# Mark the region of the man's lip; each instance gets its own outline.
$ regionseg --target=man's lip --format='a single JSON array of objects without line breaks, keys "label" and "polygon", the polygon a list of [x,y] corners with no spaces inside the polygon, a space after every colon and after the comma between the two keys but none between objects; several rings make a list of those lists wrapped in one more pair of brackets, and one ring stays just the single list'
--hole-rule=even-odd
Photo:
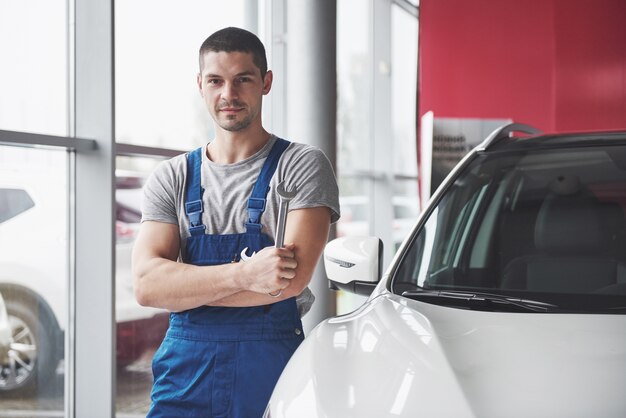
[{"label": "man's lip", "polygon": [[220,108],[219,111],[230,112],[236,112],[244,109],[242,108],[235,108],[229,107],[227,108]]}]

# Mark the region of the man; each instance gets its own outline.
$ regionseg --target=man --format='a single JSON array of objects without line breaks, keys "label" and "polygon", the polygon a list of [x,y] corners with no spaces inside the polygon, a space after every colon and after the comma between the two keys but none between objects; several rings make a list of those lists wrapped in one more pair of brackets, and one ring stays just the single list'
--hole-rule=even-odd
[{"label": "man", "polygon": [[[133,252],[133,270],[136,296],[139,304],[171,310],[169,331],[153,360],[154,383],[149,417],[260,417],[282,369],[304,337],[300,318],[310,307],[313,298],[307,287],[327,239],[330,224],[339,218],[339,208],[337,184],[329,161],[317,148],[280,139],[264,130],[261,119],[262,97],[270,92],[273,74],[267,68],[264,46],[254,34],[238,28],[225,28],[209,36],[200,48],[200,72],[197,77],[199,90],[214,121],[215,138],[204,147],[161,163],[147,181],[144,191],[142,223]],[[286,190],[295,191],[295,197],[290,201],[283,248],[274,247],[279,201],[276,188],[282,182]]]}]

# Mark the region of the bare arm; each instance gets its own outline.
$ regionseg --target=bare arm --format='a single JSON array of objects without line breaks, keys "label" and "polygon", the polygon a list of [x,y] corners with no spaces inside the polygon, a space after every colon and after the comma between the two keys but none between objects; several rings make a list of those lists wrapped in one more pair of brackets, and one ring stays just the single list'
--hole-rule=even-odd
[{"label": "bare arm", "polygon": [[[280,297],[276,298],[269,297],[268,294],[243,291],[215,301],[208,304],[215,306],[252,306],[268,304],[299,295],[309,284],[316,265],[327,241],[330,225],[330,210],[326,207],[316,207],[290,211],[287,218],[285,234],[285,242],[290,243],[286,248],[293,248],[297,264],[294,275],[280,287],[284,289]],[[246,262],[254,261],[258,254]]]},{"label": "bare arm", "polygon": [[277,302],[275,298],[268,297],[267,293],[286,287],[295,275],[296,264],[293,247],[278,249],[271,247],[265,248],[246,263],[231,263],[214,266],[198,266],[176,262],[180,248],[178,225],[156,222],[143,222],[133,249],[132,266],[136,298],[141,305],[163,308],[172,311],[179,311],[193,308],[215,302],[244,291],[263,296],[268,299],[267,303]]}]

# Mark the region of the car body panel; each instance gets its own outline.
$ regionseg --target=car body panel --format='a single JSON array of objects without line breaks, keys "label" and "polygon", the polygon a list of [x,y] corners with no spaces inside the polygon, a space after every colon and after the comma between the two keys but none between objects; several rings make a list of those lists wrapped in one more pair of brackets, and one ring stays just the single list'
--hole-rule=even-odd
[{"label": "car body panel", "polygon": [[[43,299],[54,313],[59,326],[63,329],[67,315],[67,290],[68,264],[66,255],[68,248],[66,221],[55,222],[51,219],[66,219],[67,206],[62,198],[54,195],[54,190],[46,190],[45,184],[40,184],[34,179],[27,176],[20,179],[17,172],[14,178],[6,175],[2,180],[2,184],[21,190],[25,190],[34,202],[34,206],[0,224],[0,286],[16,285],[29,290]],[[5,294],[5,299],[9,298],[10,294]]]},{"label": "car body panel", "polygon": [[[626,315],[531,314],[472,311],[433,305],[386,293],[365,304],[352,314],[327,320],[316,327],[294,355],[281,377],[287,384],[277,386],[271,401],[272,418],[305,417],[414,417],[417,411],[424,416],[476,417],[566,417],[587,416],[588,411],[595,411],[599,417],[626,417],[626,401],[622,391],[626,385]],[[589,382],[603,382],[597,386]]]}]

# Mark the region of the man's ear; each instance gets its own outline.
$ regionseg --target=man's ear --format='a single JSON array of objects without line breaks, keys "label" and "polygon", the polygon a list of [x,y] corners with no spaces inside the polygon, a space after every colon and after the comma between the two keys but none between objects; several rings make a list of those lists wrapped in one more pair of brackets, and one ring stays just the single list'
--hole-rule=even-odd
[{"label": "man's ear", "polygon": [[203,97],[204,97],[202,86],[202,75],[203,74],[199,73],[197,75],[197,83],[200,95]]},{"label": "man's ear", "polygon": [[271,70],[268,70],[265,75],[263,82],[263,92],[262,90],[263,95],[267,95],[270,92],[273,80],[273,74]]}]

